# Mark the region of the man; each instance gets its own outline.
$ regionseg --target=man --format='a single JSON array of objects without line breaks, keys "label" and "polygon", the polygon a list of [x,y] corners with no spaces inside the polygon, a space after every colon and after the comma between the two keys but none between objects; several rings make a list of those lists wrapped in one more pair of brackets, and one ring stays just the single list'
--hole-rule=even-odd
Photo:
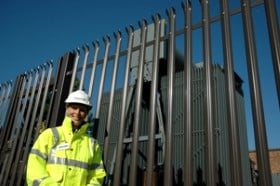
[{"label": "man", "polygon": [[71,93],[65,101],[66,105],[66,115],[61,126],[47,129],[39,135],[30,152],[27,165],[27,181],[28,185],[53,186],[93,186],[102,185],[106,173],[103,164],[101,150],[97,141],[87,134],[89,123],[85,122],[85,118],[87,117],[88,113],[92,106],[88,96],[84,91],[79,90]]}]

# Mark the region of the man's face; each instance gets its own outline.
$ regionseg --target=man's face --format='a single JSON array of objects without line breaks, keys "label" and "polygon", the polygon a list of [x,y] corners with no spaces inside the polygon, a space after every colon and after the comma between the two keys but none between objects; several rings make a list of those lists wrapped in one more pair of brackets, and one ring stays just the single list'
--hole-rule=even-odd
[{"label": "man's face", "polygon": [[67,116],[71,118],[72,120],[73,127],[78,127],[82,124],[88,113],[88,109],[87,106],[80,104],[74,103],[70,103],[72,104],[68,104],[66,108],[66,112]]}]

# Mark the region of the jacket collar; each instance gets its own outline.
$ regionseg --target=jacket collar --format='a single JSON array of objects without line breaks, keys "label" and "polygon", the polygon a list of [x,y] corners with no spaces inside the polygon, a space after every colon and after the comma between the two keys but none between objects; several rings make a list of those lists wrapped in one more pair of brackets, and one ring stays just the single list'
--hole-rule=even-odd
[{"label": "jacket collar", "polygon": [[[67,132],[68,133],[73,133],[72,125],[72,121],[70,117],[66,116],[65,117],[63,121],[62,126],[63,130]],[[87,129],[89,125],[89,123],[87,122],[83,124],[82,125],[78,131],[77,132],[77,133],[82,134],[86,133]]]}]

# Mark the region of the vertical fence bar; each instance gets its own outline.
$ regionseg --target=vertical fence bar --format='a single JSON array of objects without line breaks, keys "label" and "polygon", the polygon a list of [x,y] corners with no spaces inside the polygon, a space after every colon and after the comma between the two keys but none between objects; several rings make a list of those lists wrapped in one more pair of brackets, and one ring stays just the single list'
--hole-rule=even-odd
[{"label": "vertical fence bar", "polygon": [[100,46],[99,48],[99,43],[100,42],[97,41],[93,42],[93,45],[95,49],[94,60],[93,58],[92,69],[91,75],[90,79],[89,90],[88,94],[90,98],[91,97],[93,89],[94,81],[96,70],[97,60],[99,52]]},{"label": "vertical fence bar", "polygon": [[131,158],[131,165],[129,177],[129,185],[136,185],[137,166],[138,152],[138,148],[139,140],[138,142],[139,134],[139,129],[141,114],[142,91],[143,89],[143,76],[144,72],[145,56],[146,43],[147,31],[147,24],[146,20],[143,20],[141,24],[140,22],[141,30],[141,41],[140,56],[138,70],[137,80],[136,91],[136,95],[135,100],[136,98],[135,112],[135,116],[133,122],[133,136]]},{"label": "vertical fence bar", "polygon": [[21,87],[25,87],[26,83],[26,74],[22,75],[20,75],[17,80],[16,86],[16,90],[14,92],[12,99],[12,105],[9,110],[8,114],[12,116],[9,116],[6,121],[6,126],[4,129],[3,142],[1,141],[3,144],[1,145],[4,145],[2,149],[1,147],[1,158],[2,168],[0,171],[0,183],[2,186],[3,182],[4,176],[7,172],[6,169],[6,165],[8,162],[9,154],[12,146],[12,142],[11,135],[13,132],[15,126],[14,122],[17,115],[16,113],[18,113],[24,90],[25,89]]},{"label": "vertical fence bar", "polygon": [[[42,72],[40,82],[38,88],[36,84],[36,99],[34,104],[34,108],[32,105],[32,112],[29,114],[32,116],[30,120],[29,119],[25,121],[24,127],[26,127],[26,129],[23,133],[21,137],[20,142],[21,143],[20,147],[23,147],[19,150],[18,151],[18,155],[16,160],[15,161],[16,165],[17,165],[16,169],[17,169],[17,175],[15,175],[15,170],[13,174],[12,173],[12,178],[17,176],[17,180],[16,185],[20,186],[21,185],[22,178],[24,171],[24,164],[26,160],[22,158],[24,157],[24,155],[28,150],[29,152],[29,143],[27,143],[29,138],[29,133],[33,133],[31,132],[34,131],[34,125],[38,108],[39,106],[43,85],[45,78],[46,69],[45,66],[42,66]],[[15,182],[10,182],[13,183]],[[25,146],[24,144],[25,142]]]},{"label": "vertical fence bar", "polygon": [[276,9],[276,5],[274,0],[264,0],[265,9],[267,20],[268,27],[269,33],[270,43],[274,68],[275,81],[277,89],[278,97],[278,103],[280,107],[280,39],[279,32],[280,34],[279,28],[279,24]]},{"label": "vertical fence bar", "polygon": [[169,40],[168,55],[168,62],[167,73],[168,85],[167,92],[168,90],[167,107],[167,111],[166,134],[166,153],[164,163],[164,184],[165,186],[169,186],[173,185],[173,180],[172,159],[172,135],[173,113],[173,101],[174,83],[175,61],[175,20],[176,16],[174,7],[172,8],[168,11],[167,12],[169,20],[169,35],[168,42]]},{"label": "vertical fence bar", "polygon": [[35,92],[37,88],[38,79],[39,79],[40,68],[38,67],[39,68],[35,69],[35,78],[32,87],[31,95],[26,95],[29,97],[29,101],[27,110],[24,122],[20,132],[18,135],[19,139],[18,144],[15,150],[15,157],[13,157],[13,163],[11,167],[14,171],[12,171],[10,177],[9,181],[9,185],[14,186],[14,182],[16,178],[16,174],[19,168],[18,167],[18,166],[24,143],[26,134],[27,129],[28,130],[30,119],[31,114],[32,116],[32,111],[35,115],[36,114],[36,110],[32,110],[34,105],[33,104],[34,100]]},{"label": "vertical fence bar", "polygon": [[225,69],[226,82],[225,82],[227,94],[227,103],[228,120],[229,140],[230,144],[229,146],[230,154],[229,152],[230,157],[231,173],[231,185],[242,185],[242,176],[240,148],[239,133],[239,128],[237,119],[236,104],[236,100],[235,93],[236,95],[235,86],[234,76],[233,63],[232,51],[231,32],[229,15],[228,4],[228,0],[220,0],[221,22],[222,26],[223,46],[223,50]]},{"label": "vertical fence bar", "polygon": [[156,106],[158,86],[158,82],[159,78],[158,79],[159,65],[159,61],[160,31],[161,26],[160,15],[158,14],[153,18],[155,27],[154,39],[153,57],[152,78],[151,92],[150,93],[151,97],[150,102],[149,127],[148,147],[147,164],[147,170],[146,175],[147,173],[147,178],[146,182],[147,186],[151,186],[152,185],[153,177],[153,167],[154,163],[155,147],[155,136],[156,116]]},{"label": "vertical fence bar", "polygon": [[[20,100],[18,103],[17,107],[17,111],[15,117],[14,124],[10,136],[9,140],[11,144],[11,148],[9,153],[7,153],[7,157],[5,162],[4,163],[3,167],[5,167],[5,171],[3,175],[4,175],[3,179],[1,183],[4,185],[8,185],[8,179],[10,172],[11,167],[13,162],[13,158],[15,150],[16,149],[19,138],[19,128],[21,123],[21,119],[24,117],[23,113],[25,112],[26,104],[27,106],[27,101],[31,87],[33,70],[26,76],[26,77],[25,81],[27,82],[27,87],[22,87],[21,93],[19,98]],[[30,76],[29,79],[27,76]]]},{"label": "vertical fence bar", "polygon": [[102,98],[103,90],[105,79],[105,77],[107,69],[108,59],[109,51],[111,43],[110,37],[108,36],[107,36],[103,38],[103,40],[105,44],[105,52],[102,66],[102,70],[101,74],[99,87],[97,99],[96,109],[94,121],[93,136],[94,137],[96,138],[97,136],[99,123],[99,119],[101,103]]},{"label": "vertical fence bar", "polygon": [[110,42],[110,38],[108,35],[105,39],[104,37],[103,40],[106,46],[104,58],[103,63],[102,73],[101,76],[99,89],[97,101],[96,110],[96,118],[99,118],[100,110],[102,95],[104,84],[106,71],[107,69],[108,57],[111,41]]},{"label": "vertical fence bar", "polygon": [[[48,63],[49,69],[48,74],[44,88],[44,94],[41,103],[41,107],[40,112],[38,117],[38,121],[37,121],[35,129],[34,140],[37,138],[40,132],[41,129],[42,131],[42,127],[44,128],[47,126],[41,126],[44,124],[46,125],[45,121],[43,121],[43,117],[45,109],[45,108],[47,97],[49,93],[49,89],[50,81],[52,73],[53,67],[53,63],[52,61]],[[26,144],[33,143],[32,139],[31,138],[31,134],[29,134],[30,138],[29,140],[31,140]],[[27,159],[27,155],[29,154],[27,154],[23,157]]]},{"label": "vertical fence bar", "polygon": [[69,52],[59,59],[59,65],[56,76],[54,79],[54,84],[52,92],[52,95],[49,112],[47,117],[47,121],[48,127],[54,127],[61,124],[64,118],[65,112],[65,106],[64,101],[68,95],[70,87],[72,75],[72,74],[68,72],[73,71],[73,67],[75,59],[75,54]]},{"label": "vertical fence bar", "polygon": [[[38,117],[38,121],[36,124],[36,114],[33,114],[32,117],[30,124],[31,125],[26,138],[26,143],[24,152],[22,156],[22,162],[26,163],[27,162],[27,158],[31,147],[32,147],[33,143],[32,138],[32,134],[34,140],[36,139],[39,133],[40,126],[42,123],[43,111],[44,113],[45,107],[46,99],[48,92],[49,88],[49,84],[53,66],[52,62],[48,62],[50,63],[45,64],[45,69],[47,65],[49,67],[48,72],[47,78],[45,80],[45,75],[42,74],[42,76],[40,86],[38,90],[36,101],[36,104],[38,107],[40,102],[40,112]],[[24,166],[22,166],[20,171],[19,173],[17,185],[21,185],[21,177],[24,176]],[[44,89],[44,93],[42,99],[39,98],[42,96],[40,96],[43,89]],[[45,83],[44,85],[44,81],[46,81]]]},{"label": "vertical fence bar", "polygon": [[84,81],[85,77],[86,68],[88,59],[89,51],[89,46],[87,45],[82,47],[84,52],[84,60],[82,70],[80,82],[79,89],[82,90],[83,88]]},{"label": "vertical fence bar", "polygon": [[74,66],[72,72],[72,76],[69,90],[69,94],[72,92],[75,84],[76,79],[76,75],[79,61],[80,56],[80,52],[79,48],[75,51],[75,55],[74,59],[75,58],[74,62]]},{"label": "vertical fence bar", "polygon": [[192,68],[192,11],[191,2],[189,1],[183,4],[182,4],[184,12],[184,18],[185,22],[184,24],[185,28],[184,33],[184,44],[185,52],[184,59],[186,60],[184,64],[184,101],[184,141],[185,145],[184,150],[184,179],[185,177],[184,183],[187,185],[193,185],[193,137],[192,133],[193,129],[193,105],[193,96],[192,81],[193,83],[192,73],[193,69]]},{"label": "vertical fence bar", "polygon": [[257,162],[259,170],[259,177],[260,185],[265,186],[270,186],[272,185],[270,164],[268,156],[268,150],[266,132],[264,117],[261,90],[259,78],[258,66],[258,62],[256,54],[256,47],[253,29],[252,18],[250,7],[250,2],[247,0],[241,0],[242,6],[242,14],[244,29],[244,33],[246,49],[246,52],[248,71],[250,89],[251,105],[252,109],[254,130],[255,135],[257,158]]},{"label": "vertical fence bar", "polygon": [[[5,115],[3,114],[4,108],[4,104],[5,100],[7,100],[5,96],[6,92],[6,84],[0,84],[0,94],[1,92],[0,101],[0,128],[2,129],[2,123],[3,119],[1,118]],[[0,132],[0,137],[1,135],[2,130]],[[5,90],[2,90],[3,89]]]},{"label": "vertical fence bar", "polygon": [[206,151],[205,155],[206,169],[206,185],[216,185],[216,162],[215,158],[214,123],[214,114],[212,98],[213,98],[212,74],[211,49],[211,45],[209,17],[209,2],[206,0],[201,0],[202,7],[203,41],[203,47],[204,63],[203,67],[204,71],[204,92],[205,116],[204,118],[206,134]]},{"label": "vertical fence bar", "polygon": [[[6,89],[5,90],[6,85],[7,84],[0,84],[0,92],[2,92],[1,96],[0,97],[0,107],[1,107],[4,101],[3,102],[4,98],[4,97]],[[1,87],[3,86],[4,88]],[[5,89],[3,90],[1,89]]]},{"label": "vertical fence bar", "polygon": [[[10,88],[9,84],[5,84],[7,83],[3,84],[3,87],[1,83],[0,85],[0,89],[1,94],[0,99],[0,128],[2,125],[2,119],[4,112],[5,103],[8,99],[9,90]],[[1,91],[1,89],[2,89],[4,90]]]},{"label": "vertical fence bar", "polygon": [[107,122],[106,131],[105,131],[107,135],[105,136],[104,149],[104,159],[106,163],[107,161],[107,156],[109,144],[109,137],[111,133],[112,117],[113,110],[113,106],[115,91],[116,80],[118,68],[119,60],[119,56],[121,40],[121,32],[119,32],[114,34],[115,38],[117,42],[116,44],[116,48],[114,64],[113,70],[111,87],[110,94],[109,108],[108,109]]},{"label": "vertical fence bar", "polygon": [[[124,80],[124,86],[122,94],[122,100],[121,113],[119,131],[118,139],[116,149],[116,161],[111,163],[113,168],[115,163],[115,167],[114,170],[111,170],[114,175],[113,185],[115,186],[119,186],[120,184],[121,170],[122,166],[123,148],[123,143],[125,126],[126,118],[126,110],[128,89],[129,73],[130,72],[131,60],[133,41],[134,35],[134,31],[133,27],[130,27],[127,31],[129,39],[128,42],[127,56],[125,73]],[[113,175],[108,175],[111,176]]]},{"label": "vertical fence bar", "polygon": [[[18,96],[20,93],[22,89],[21,88],[23,83],[25,84],[24,78],[25,80],[25,75],[19,75],[17,78],[12,95],[10,99],[11,99],[7,113],[7,115],[4,121],[4,128],[2,128],[2,132],[0,138],[0,150],[1,154],[4,154],[6,152],[8,145],[9,134],[10,134],[14,123],[14,119],[16,112],[15,112],[17,108],[18,102]],[[2,160],[4,159],[3,156],[0,156],[0,163],[4,162]],[[0,169],[0,184],[1,182],[1,173],[2,169]]]}]

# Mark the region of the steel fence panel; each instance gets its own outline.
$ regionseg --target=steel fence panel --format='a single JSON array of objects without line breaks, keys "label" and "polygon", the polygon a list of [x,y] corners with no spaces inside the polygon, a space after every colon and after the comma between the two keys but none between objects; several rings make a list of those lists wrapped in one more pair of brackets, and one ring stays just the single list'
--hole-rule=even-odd
[{"label": "steel fence panel", "polygon": [[[247,69],[253,123],[256,145],[260,185],[271,185],[272,181],[269,162],[264,109],[259,70],[252,15],[251,11],[258,6],[263,6],[265,10],[274,75],[279,100],[280,63],[279,54],[279,25],[275,1],[261,0],[252,1],[241,0],[237,8],[233,8],[229,5],[233,1],[219,0],[219,14],[210,14],[211,2],[206,0],[182,2],[182,17],[176,17],[179,15],[172,6],[167,12],[167,21],[157,13],[150,25],[144,18],[140,23],[137,31],[132,27],[126,28],[128,39],[119,31],[114,34],[115,40],[111,41],[109,36],[103,37],[104,45],[100,45],[97,40],[90,45],[85,45],[80,49],[65,54],[60,59],[56,75],[52,74],[54,64],[48,63],[38,69],[19,76],[15,86],[10,83],[0,85],[0,121],[1,155],[0,184],[5,185],[21,185],[24,181],[24,170],[30,148],[40,131],[47,127],[59,125],[61,116],[65,115],[64,100],[69,93],[76,89],[85,89],[95,104],[88,118],[91,125],[91,134],[99,140],[104,153],[104,162],[108,172],[105,185],[173,185],[177,184],[196,185],[202,184],[249,185],[253,184],[249,177],[251,173],[246,158],[247,145],[242,143],[247,140],[244,98],[242,87],[242,80],[236,73],[235,66],[239,65],[234,59],[234,48],[232,18],[237,15],[241,17],[239,30],[243,29],[245,58]],[[220,45],[214,40],[212,29],[217,24],[222,34],[217,37],[221,40]],[[222,52],[221,65],[215,64],[213,50],[218,49]],[[176,27],[178,19],[183,24],[183,28]],[[201,62],[195,61],[195,51]],[[201,17],[193,17],[197,12]],[[125,74],[118,79],[120,73]],[[118,88],[117,81],[121,82]],[[123,49],[121,43],[126,45]],[[122,61],[124,66],[120,67]]]}]

